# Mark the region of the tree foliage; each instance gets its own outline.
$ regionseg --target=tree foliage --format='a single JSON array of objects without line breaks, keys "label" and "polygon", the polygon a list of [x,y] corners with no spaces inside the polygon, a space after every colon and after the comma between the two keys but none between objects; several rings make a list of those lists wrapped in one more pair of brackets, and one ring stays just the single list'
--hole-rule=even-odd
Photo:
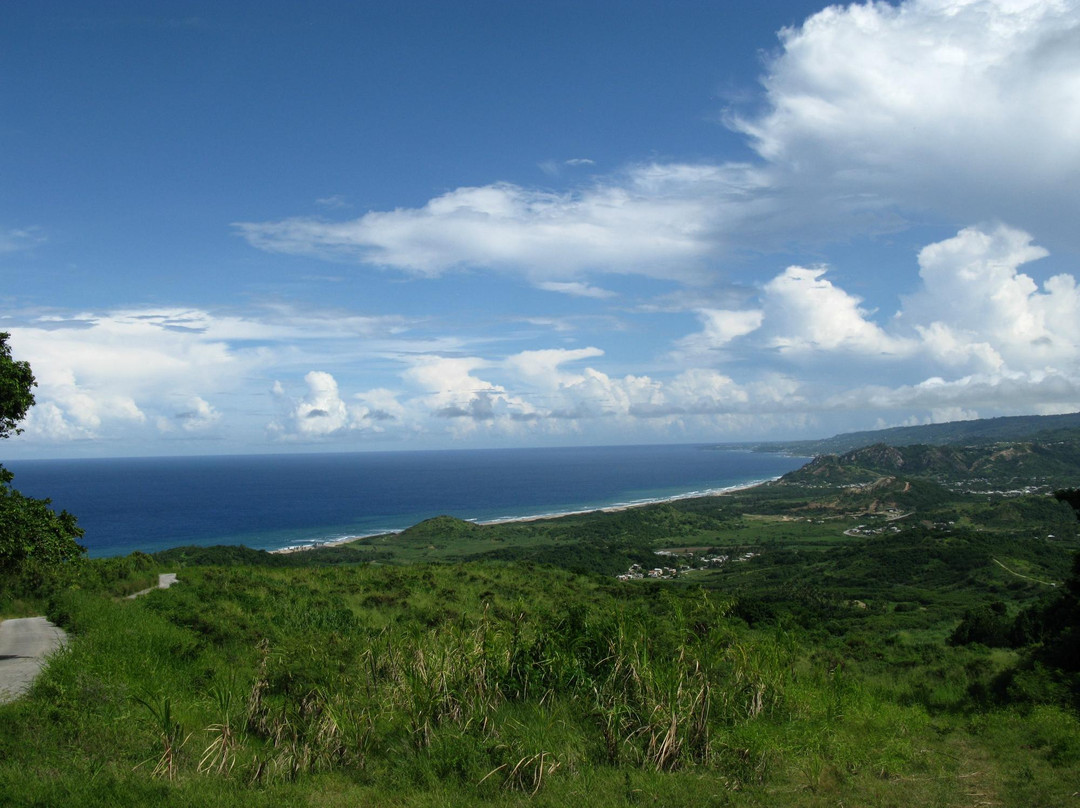
[{"label": "tree foliage", "polygon": [[85,532],[76,524],[76,518],[65,510],[57,514],[49,507],[50,500],[27,497],[10,486],[13,474],[0,466],[0,571],[13,571],[29,562],[39,566],[51,567],[80,556],[85,550],[75,541]]},{"label": "tree foliage", "polygon": [[13,360],[7,341],[10,335],[6,332],[0,332],[0,439],[21,432],[15,425],[23,419],[34,402],[32,389],[36,384],[28,362]]},{"label": "tree foliage", "polygon": [[[0,573],[22,573],[29,565],[40,570],[52,568],[81,555],[85,550],[76,542],[83,534],[74,517],[65,510],[57,514],[49,506],[51,500],[26,497],[10,485],[14,474],[0,466]],[[7,341],[9,334],[0,331],[0,438],[6,438],[21,432],[16,426],[34,403],[32,388],[36,384],[28,362],[13,360]]]},{"label": "tree foliage", "polygon": [[1080,516],[1080,489],[1074,488],[1058,490],[1054,492],[1054,496],[1058,501],[1065,502],[1073,508],[1079,518]]}]

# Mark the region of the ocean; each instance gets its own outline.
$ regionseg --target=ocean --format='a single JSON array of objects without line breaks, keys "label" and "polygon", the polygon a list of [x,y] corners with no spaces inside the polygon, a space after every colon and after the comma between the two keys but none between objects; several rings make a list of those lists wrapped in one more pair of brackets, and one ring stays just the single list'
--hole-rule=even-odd
[{"label": "ocean", "polygon": [[28,496],[51,498],[54,509],[73,512],[86,534],[81,541],[91,557],[125,555],[134,551],[153,552],[181,545],[241,544],[268,550],[404,529],[429,517],[445,515],[484,522],[569,513],[712,493],[774,478],[802,465],[807,459],[697,445],[634,446],[389,452],[326,454],[12,461],[3,464],[15,474],[13,486]]}]

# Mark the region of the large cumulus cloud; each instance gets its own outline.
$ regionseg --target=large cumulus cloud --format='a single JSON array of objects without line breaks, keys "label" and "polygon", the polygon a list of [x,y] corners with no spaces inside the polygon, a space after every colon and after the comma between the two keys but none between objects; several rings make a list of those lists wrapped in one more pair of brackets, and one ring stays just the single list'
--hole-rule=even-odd
[{"label": "large cumulus cloud", "polygon": [[913,216],[957,224],[998,218],[1080,248],[1075,219],[1080,191],[1080,5],[1059,0],[911,0],[895,5],[882,2],[829,7],[780,34],[780,48],[766,65],[758,109],[728,111],[727,124],[745,137],[760,159],[756,163],[655,161],[630,167],[562,193],[502,182],[450,190],[420,207],[371,212],[347,222],[299,218],[236,225],[253,246],[270,251],[330,256],[430,277],[466,267],[517,273],[533,283],[572,294],[601,294],[576,279],[594,273],[629,273],[683,280],[699,279],[708,263],[738,250],[758,250],[902,227]]}]

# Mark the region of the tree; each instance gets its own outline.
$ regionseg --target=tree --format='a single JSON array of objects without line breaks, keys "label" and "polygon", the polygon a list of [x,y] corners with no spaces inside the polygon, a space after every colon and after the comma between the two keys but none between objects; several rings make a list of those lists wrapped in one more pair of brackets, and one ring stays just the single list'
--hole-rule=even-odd
[{"label": "tree", "polygon": [[0,331],[0,439],[21,432],[15,425],[23,419],[35,400],[32,391],[36,383],[28,363],[24,361],[17,361],[12,358],[10,348],[7,343],[10,333]]},{"label": "tree", "polygon": [[65,510],[57,514],[49,507],[50,500],[27,497],[11,487],[12,473],[0,466],[0,572],[16,572],[29,564],[39,567],[52,568],[81,555],[86,550],[75,541],[85,532],[77,526],[76,518]]},{"label": "tree", "polygon": [[1055,491],[1053,495],[1058,501],[1067,502],[1076,512],[1079,519],[1080,517],[1080,489],[1073,488],[1071,489],[1064,489]]},{"label": "tree", "polygon": [[[63,510],[58,515],[49,506],[51,500],[26,497],[11,486],[14,474],[0,466],[0,573],[20,573],[32,566],[39,570],[52,568],[81,555],[86,550],[76,542],[85,532],[77,525],[75,517]],[[22,431],[17,426],[34,403],[32,389],[36,384],[28,362],[13,360],[7,341],[10,334],[0,331],[0,438],[7,438]]]}]

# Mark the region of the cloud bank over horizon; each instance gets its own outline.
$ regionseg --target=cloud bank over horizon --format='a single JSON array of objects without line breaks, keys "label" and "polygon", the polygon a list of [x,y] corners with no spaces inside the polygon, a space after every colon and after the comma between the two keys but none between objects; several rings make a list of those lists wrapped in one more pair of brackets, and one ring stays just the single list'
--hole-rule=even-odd
[{"label": "cloud bank over horizon", "polygon": [[[1025,413],[1080,411],[1080,297],[1075,266],[1080,248],[1080,4],[1067,0],[910,0],[828,7],[780,33],[751,100],[718,112],[725,133],[743,144],[735,158],[703,143],[696,157],[663,158],[665,143],[655,143],[651,156],[601,171],[602,159],[575,157],[537,162],[545,184],[472,176],[415,204],[355,211],[344,192],[318,196],[319,215],[254,215],[231,225],[244,259],[314,275],[328,292],[318,304],[288,302],[298,281],[253,281],[245,298],[193,306],[141,305],[48,308],[8,306],[4,325],[17,356],[30,361],[40,386],[22,441],[31,446],[107,444],[196,447],[423,447],[755,439],[841,431],[845,425],[882,426]],[[0,254],[21,255],[47,242],[47,228],[20,226],[0,230]]]},{"label": "cloud bank over horizon", "polygon": [[[421,436],[441,431],[450,439],[525,440],[538,434],[557,442],[584,434],[671,437],[736,431],[754,435],[832,415],[878,413],[889,423],[912,422],[911,412],[925,412],[924,422],[976,417],[980,413],[1034,412],[1046,414],[1074,411],[1080,401],[1080,295],[1074,275],[1056,274],[1039,286],[1021,268],[1047,255],[1025,232],[1001,226],[963,229],[952,238],[926,246],[918,255],[920,283],[892,316],[877,319],[862,307],[860,299],[829,281],[829,268],[789,266],[760,287],[753,309],[695,311],[701,328],[676,341],[667,359],[668,373],[614,375],[603,370],[605,346],[530,350],[480,355],[462,343],[451,353],[427,353],[430,342],[397,319],[327,333],[324,317],[251,320],[198,311],[129,311],[46,318],[11,329],[13,346],[33,365],[40,384],[39,402],[25,426],[30,437],[55,440],[102,438],[115,429],[200,433],[209,438],[228,427],[212,398],[243,395],[248,378],[315,362],[319,352],[336,357],[339,343],[386,366],[385,386],[344,390],[332,371],[309,370],[299,386],[276,380],[266,392],[276,408],[261,424],[269,437],[287,443],[316,442],[363,434]],[[318,346],[305,354],[295,347],[302,340]]]}]

